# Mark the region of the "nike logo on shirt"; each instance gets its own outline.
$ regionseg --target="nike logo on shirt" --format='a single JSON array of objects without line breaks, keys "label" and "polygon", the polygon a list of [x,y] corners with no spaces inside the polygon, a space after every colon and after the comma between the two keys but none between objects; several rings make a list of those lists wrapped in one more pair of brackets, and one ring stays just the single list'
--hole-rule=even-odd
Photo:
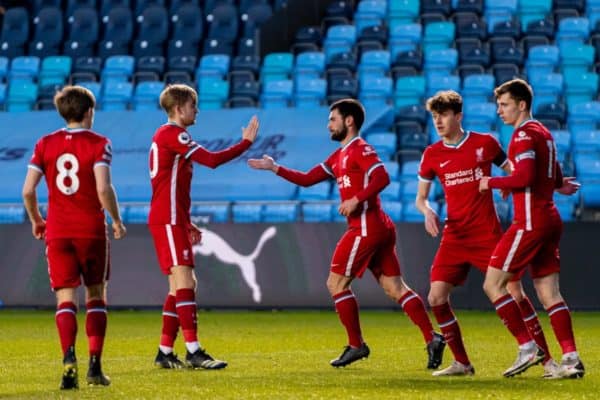
[{"label": "nike logo on shirt", "polygon": [[448,160],[439,164],[440,166],[440,168],[442,168],[446,165],[452,161],[450,160]]}]

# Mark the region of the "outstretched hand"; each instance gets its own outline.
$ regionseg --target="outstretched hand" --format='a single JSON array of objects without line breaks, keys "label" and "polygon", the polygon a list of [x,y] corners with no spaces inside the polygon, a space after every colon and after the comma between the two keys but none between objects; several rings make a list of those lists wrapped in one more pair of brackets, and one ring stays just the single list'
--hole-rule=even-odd
[{"label": "outstretched hand", "polygon": [[254,169],[266,170],[270,170],[274,172],[276,172],[277,166],[273,158],[268,155],[264,154],[266,155],[263,155],[262,159],[249,159],[247,162],[250,167]]},{"label": "outstretched hand", "polygon": [[243,128],[242,129],[242,138],[248,140],[253,143],[256,139],[258,133],[259,123],[257,116],[255,114],[250,120],[247,126]]}]

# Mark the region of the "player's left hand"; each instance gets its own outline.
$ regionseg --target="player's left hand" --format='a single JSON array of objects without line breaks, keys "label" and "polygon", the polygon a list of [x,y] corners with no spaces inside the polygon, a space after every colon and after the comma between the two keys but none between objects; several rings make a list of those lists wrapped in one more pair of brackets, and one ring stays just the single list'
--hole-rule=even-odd
[{"label": "player's left hand", "polygon": [[563,177],[563,184],[561,188],[556,189],[557,192],[564,195],[572,195],[576,193],[579,189],[581,185],[581,184],[575,181],[575,177]]},{"label": "player's left hand", "polygon": [[190,223],[189,230],[191,244],[194,245],[201,243],[202,239],[202,233],[199,227],[192,223]]},{"label": "player's left hand", "polygon": [[346,200],[343,201],[338,208],[338,212],[342,215],[347,217],[348,216],[353,212],[355,211],[359,203],[359,201],[355,196],[350,199]]},{"label": "player's left hand", "polygon": [[485,176],[481,178],[479,182],[479,191],[482,192],[489,190],[489,184],[488,184],[490,177],[486,176]]}]

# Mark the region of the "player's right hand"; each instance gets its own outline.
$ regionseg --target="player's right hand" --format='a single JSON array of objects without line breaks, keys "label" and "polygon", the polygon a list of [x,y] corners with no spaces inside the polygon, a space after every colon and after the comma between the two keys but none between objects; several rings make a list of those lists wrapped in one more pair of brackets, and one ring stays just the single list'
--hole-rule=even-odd
[{"label": "player's right hand", "polygon": [[124,237],[125,237],[127,231],[125,226],[124,225],[121,221],[117,222],[113,222],[112,225],[113,232],[114,238],[118,240]]},{"label": "player's right hand", "polygon": [[247,162],[250,167],[255,169],[270,170],[275,172],[276,164],[273,158],[268,155],[264,154],[266,155],[263,155],[262,159],[249,159]]},{"label": "player's right hand", "polygon": [[429,208],[427,212],[425,214],[425,223],[424,221],[426,231],[433,237],[437,237],[439,233],[439,218],[436,212],[430,208]]},{"label": "player's right hand", "polygon": [[243,129],[242,138],[250,141],[253,142],[255,141],[258,133],[259,124],[257,116],[255,114],[250,120],[248,124],[245,128],[241,128]]},{"label": "player's right hand", "polygon": [[32,233],[35,238],[39,240],[43,240],[45,238],[46,224],[45,220],[41,219],[40,221],[33,222],[32,225]]}]

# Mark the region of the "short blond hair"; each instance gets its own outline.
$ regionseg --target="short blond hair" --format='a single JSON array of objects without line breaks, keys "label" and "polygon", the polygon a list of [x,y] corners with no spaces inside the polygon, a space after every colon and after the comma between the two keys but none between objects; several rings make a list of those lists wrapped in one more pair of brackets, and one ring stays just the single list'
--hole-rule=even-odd
[{"label": "short blond hair", "polygon": [[159,101],[162,108],[166,111],[169,116],[172,116],[176,106],[182,106],[190,100],[197,104],[198,97],[196,91],[190,86],[183,84],[173,84],[167,86],[161,93]]}]

